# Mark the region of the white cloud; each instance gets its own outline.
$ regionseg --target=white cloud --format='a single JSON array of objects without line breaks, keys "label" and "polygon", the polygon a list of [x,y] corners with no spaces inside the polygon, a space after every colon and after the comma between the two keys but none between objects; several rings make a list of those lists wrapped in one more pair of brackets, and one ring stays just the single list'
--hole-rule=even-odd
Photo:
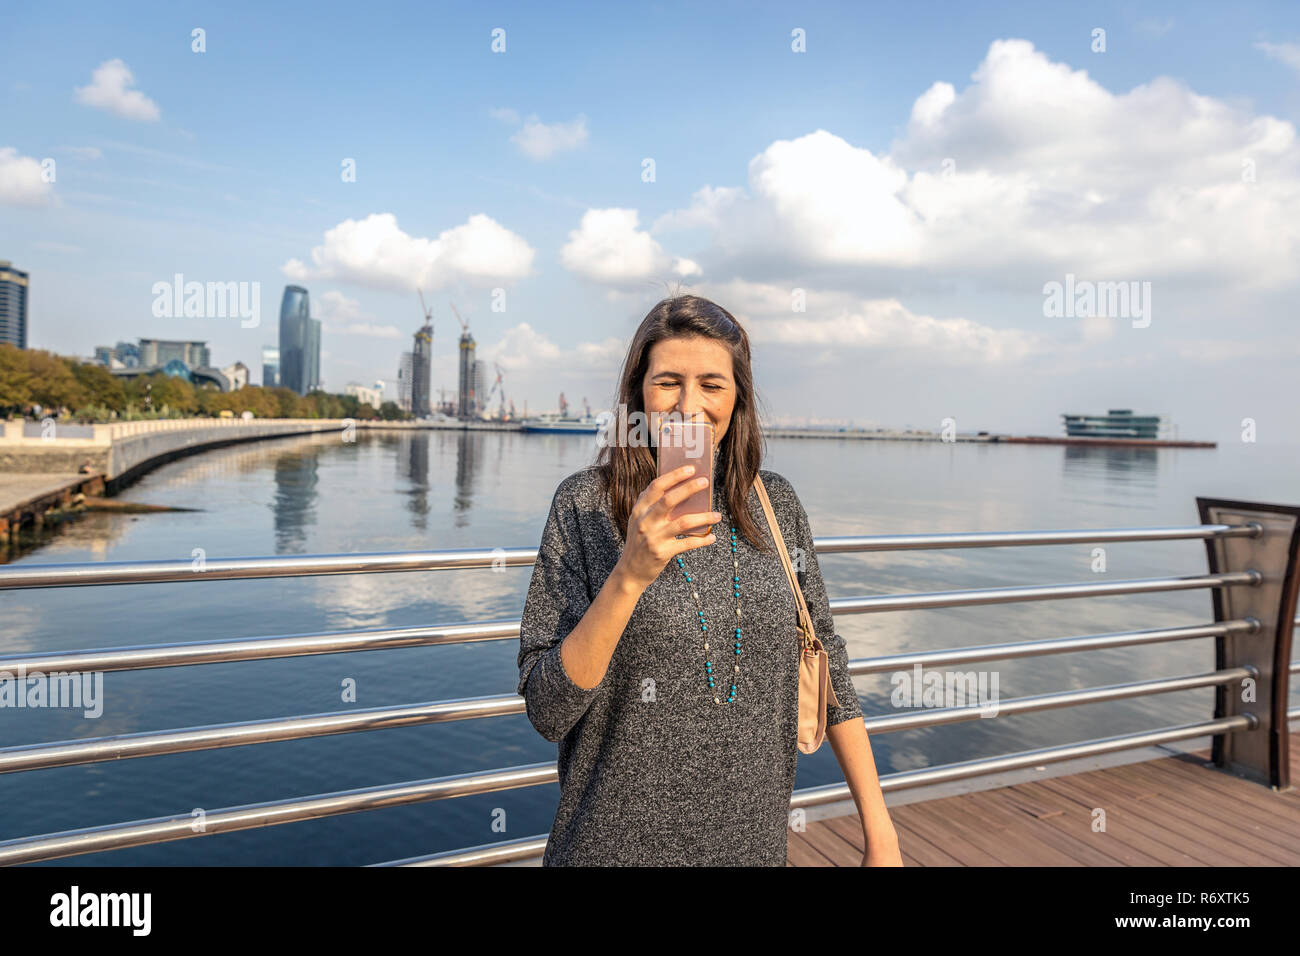
[{"label": "white cloud", "polygon": [[576,149],[587,141],[588,135],[585,116],[581,114],[574,119],[567,122],[548,124],[542,123],[535,113],[527,118],[521,128],[510,138],[526,155],[535,160],[545,160],[560,152]]},{"label": "white cloud", "polygon": [[116,58],[104,62],[93,71],[91,84],[75,89],[77,100],[82,104],[105,110],[127,119],[146,121],[156,121],[160,119],[160,111],[158,105],[139,90],[129,89],[135,82],[132,72],[121,59]]},{"label": "white cloud", "polygon": [[[962,275],[994,280],[1003,287],[1035,288],[1067,271],[1101,280],[1186,278],[1265,288],[1293,283],[1300,248],[1300,152],[1293,124],[1266,115],[1256,116],[1162,76],[1122,94],[1112,94],[1082,71],[1050,60],[1025,40],[995,40],[964,90],[938,81],[916,99],[903,135],[880,156],[823,129],[771,144],[749,163],[747,189],[704,187],[687,207],[659,217],[653,231],[704,225],[714,234],[703,268],[751,279],[794,278],[813,268],[827,281],[861,289],[881,272],[907,274],[932,285]],[[1253,161],[1257,181],[1244,182],[1243,164]]]},{"label": "white cloud", "polygon": [[24,206],[42,206],[48,204],[54,196],[53,184],[43,181],[41,162],[33,157],[20,156],[14,147],[0,147],[0,204]]},{"label": "white cloud", "polygon": [[895,298],[870,299],[843,292],[807,290],[805,312],[794,312],[791,287],[735,280],[709,287],[708,292],[696,292],[723,305],[742,322],[752,342],[801,349],[829,348],[839,354],[868,349],[879,362],[897,360],[910,368],[966,366],[973,368],[1015,364],[1032,357],[1073,348],[1038,333],[1015,328],[998,329],[963,317],[937,318],[911,311]]},{"label": "white cloud", "polygon": [[578,228],[569,233],[568,240],[561,250],[560,259],[565,268],[595,283],[625,287],[668,275],[683,277],[699,275],[702,269],[690,259],[670,256],[649,233],[638,228],[638,212],[632,208],[587,209]]},{"label": "white cloud", "polygon": [[1300,72],[1300,44],[1290,43],[1282,43],[1278,44],[1260,41],[1253,45],[1270,57],[1278,60],[1294,70]]},{"label": "white cloud", "polygon": [[460,282],[482,288],[530,276],[535,251],[520,237],[484,214],[473,214],[464,224],[444,231],[435,239],[411,236],[400,229],[393,213],[378,213],[361,220],[349,219],[326,231],[323,244],[311,250],[312,266],[291,258],[281,269],[288,278],[304,282],[317,279],[331,279],[402,292],[438,289]]},{"label": "white cloud", "polygon": [[362,310],[359,302],[334,289],[314,297],[316,315],[331,332],[343,334],[354,334],[386,339],[401,338],[402,334],[396,326],[379,324],[375,316]]},{"label": "white cloud", "polygon": [[[517,372],[592,372],[613,374],[622,360],[628,343],[616,337],[609,337],[599,342],[581,342],[569,349],[561,348],[525,321],[505,331],[495,344],[478,347],[486,361],[499,363],[503,370]],[[540,382],[546,376],[536,376]]]},{"label": "white cloud", "polygon": [[520,119],[518,113],[514,109],[508,108],[495,108],[488,111],[490,116],[498,120],[513,125],[518,124]]}]

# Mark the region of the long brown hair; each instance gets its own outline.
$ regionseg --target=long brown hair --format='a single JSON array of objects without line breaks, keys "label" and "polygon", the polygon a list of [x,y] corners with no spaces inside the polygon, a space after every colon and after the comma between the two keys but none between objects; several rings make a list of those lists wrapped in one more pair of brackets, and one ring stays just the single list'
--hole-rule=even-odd
[{"label": "long brown hair", "polygon": [[[616,418],[621,404],[629,417],[637,410],[648,417],[644,404],[643,387],[653,345],[666,339],[701,337],[721,342],[731,353],[736,397],[729,424],[719,448],[715,486],[722,488],[738,532],[760,551],[768,551],[768,536],[760,531],[747,506],[748,496],[764,456],[764,440],[759,427],[749,341],[746,331],[732,315],[716,303],[697,295],[681,294],[662,299],[646,315],[634,335],[622,367],[614,414]],[[611,441],[604,444],[595,462],[619,533],[625,540],[631,511],[639,495],[657,476],[657,464],[653,449],[644,444],[621,444]]]}]

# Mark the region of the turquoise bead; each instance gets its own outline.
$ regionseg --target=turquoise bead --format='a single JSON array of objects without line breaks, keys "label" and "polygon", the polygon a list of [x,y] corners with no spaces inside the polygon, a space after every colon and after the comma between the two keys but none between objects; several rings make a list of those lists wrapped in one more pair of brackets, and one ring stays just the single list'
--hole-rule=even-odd
[{"label": "turquoise bead", "polygon": [[[705,664],[705,671],[708,687],[712,690],[716,688],[712,662],[706,659]],[[674,558],[684,577],[688,583],[693,583],[693,578],[686,568],[683,556],[679,555]],[[739,612],[740,589],[739,585],[740,577],[735,573],[732,577],[733,585],[733,596],[737,602],[737,609]],[[741,652],[741,643],[739,639],[742,633],[742,627],[738,626],[733,630],[737,639],[734,643],[734,655],[739,656]],[[708,629],[706,617],[702,607],[698,607],[697,612],[702,633],[706,633]],[[729,695],[720,702],[733,703],[736,697],[737,685],[733,683],[729,685]],[[738,553],[738,546],[736,538],[736,528],[731,525],[731,550],[734,555]],[[692,594],[699,606],[699,594]]]}]

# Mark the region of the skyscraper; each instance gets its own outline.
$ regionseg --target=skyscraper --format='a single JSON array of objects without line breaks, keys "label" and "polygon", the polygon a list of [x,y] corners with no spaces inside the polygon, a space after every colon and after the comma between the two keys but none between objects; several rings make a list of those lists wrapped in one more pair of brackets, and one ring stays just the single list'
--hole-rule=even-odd
[{"label": "skyscraper", "polygon": [[412,382],[411,391],[412,413],[417,419],[431,416],[430,400],[431,382],[431,362],[433,331],[431,324],[427,319],[424,326],[415,333],[412,357]]},{"label": "skyscraper", "polygon": [[412,391],[413,352],[405,351],[400,354],[397,382],[398,382],[398,405],[401,410],[408,413],[411,411]]},{"label": "skyscraper", "polygon": [[475,369],[475,355],[476,345],[472,335],[465,329],[460,339],[458,387],[458,417],[462,419],[477,417],[479,393],[479,384],[476,380]]},{"label": "skyscraper", "polygon": [[262,387],[268,388],[280,386],[280,355],[278,347],[272,346],[262,346]]},{"label": "skyscraper", "polygon": [[289,284],[283,293],[279,330],[280,384],[303,396],[319,386],[320,321],[310,317],[308,291],[301,287]]},{"label": "skyscraper", "polygon": [[479,418],[486,409],[485,403],[487,399],[488,390],[486,362],[476,359],[473,364],[474,372],[473,381],[474,385],[475,405],[472,417]]},{"label": "skyscraper", "polygon": [[14,268],[8,260],[0,260],[0,341],[11,344],[21,349],[27,349],[28,284],[29,274]]}]

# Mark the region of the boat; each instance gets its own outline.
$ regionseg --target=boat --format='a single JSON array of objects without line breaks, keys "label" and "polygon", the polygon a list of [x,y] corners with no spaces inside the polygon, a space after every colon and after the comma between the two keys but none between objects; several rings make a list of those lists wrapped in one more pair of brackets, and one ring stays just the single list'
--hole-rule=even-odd
[{"label": "boat", "polygon": [[567,432],[594,433],[599,430],[600,424],[596,418],[589,415],[581,418],[552,416],[540,416],[521,420],[521,430],[525,432]]}]

